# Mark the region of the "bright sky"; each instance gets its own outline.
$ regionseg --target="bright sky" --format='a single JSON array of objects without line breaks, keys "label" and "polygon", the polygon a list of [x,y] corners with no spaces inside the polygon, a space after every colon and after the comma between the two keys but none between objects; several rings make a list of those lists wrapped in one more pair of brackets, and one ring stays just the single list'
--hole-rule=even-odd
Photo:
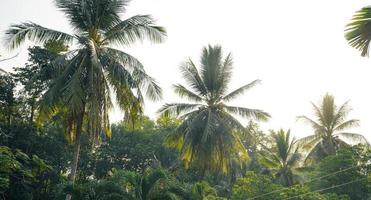
[{"label": "bright sky", "polygon": [[[183,83],[179,70],[179,64],[188,57],[198,62],[202,46],[209,44],[219,44],[223,46],[225,54],[231,51],[234,57],[234,74],[230,90],[260,78],[264,83],[254,88],[232,104],[252,108],[259,108],[270,113],[273,117],[269,122],[261,124],[264,129],[290,128],[296,137],[301,137],[312,133],[311,128],[305,124],[296,121],[296,116],[301,115],[313,116],[310,101],[317,103],[326,92],[333,94],[338,105],[348,100],[353,109],[348,118],[356,118],[361,120],[361,127],[350,131],[364,134],[371,142],[371,78],[371,59],[361,58],[359,52],[349,47],[343,36],[346,24],[355,12],[364,6],[371,5],[371,1],[337,0],[313,0],[309,1],[287,0],[261,0],[257,1],[235,0],[228,1],[214,0],[189,0],[185,1],[165,0],[133,0],[129,5],[125,18],[137,14],[151,14],[157,19],[158,24],[167,28],[168,40],[162,44],[139,43],[122,49],[141,60],[149,74],[158,80],[164,91],[164,102],[146,102],[146,114],[154,118],[155,112],[162,104],[181,101],[174,95],[171,85],[177,83]],[[0,29],[2,33],[12,23],[31,21],[47,27],[71,33],[68,22],[54,6],[52,0],[3,0],[0,4]],[[0,63],[2,69],[10,70],[11,67],[22,66],[27,59],[27,44],[21,49],[21,53],[16,59]],[[112,121],[120,120],[123,116],[118,112],[114,112],[111,116]],[[0,50],[3,59],[18,52],[7,52]]]}]

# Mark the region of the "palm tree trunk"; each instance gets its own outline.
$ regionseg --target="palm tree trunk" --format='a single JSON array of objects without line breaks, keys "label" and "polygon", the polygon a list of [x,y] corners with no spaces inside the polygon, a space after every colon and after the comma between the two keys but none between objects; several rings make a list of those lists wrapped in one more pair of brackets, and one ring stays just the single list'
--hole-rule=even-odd
[{"label": "palm tree trunk", "polygon": [[329,145],[329,150],[328,154],[331,155],[335,155],[336,153],[336,149],[335,142],[331,139],[330,138]]},{"label": "palm tree trunk", "polygon": [[335,155],[336,153],[336,149],[335,144],[332,137],[332,134],[328,134],[330,135],[326,137],[322,143],[322,148],[323,150],[326,155],[326,156]]},{"label": "palm tree trunk", "polygon": [[[78,117],[77,121],[76,134],[76,138],[74,146],[74,151],[73,160],[71,164],[71,172],[68,177],[70,184],[74,184],[76,178],[78,163],[80,154],[81,142],[81,135],[83,120],[83,111]],[[67,194],[65,200],[71,200],[71,194]]]}]

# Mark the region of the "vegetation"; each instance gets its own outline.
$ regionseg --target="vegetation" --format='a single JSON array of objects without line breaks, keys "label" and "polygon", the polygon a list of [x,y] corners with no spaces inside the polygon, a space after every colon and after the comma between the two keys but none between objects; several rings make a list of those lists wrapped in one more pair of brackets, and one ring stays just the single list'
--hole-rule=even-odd
[{"label": "vegetation", "polygon": [[[270,115],[264,111],[228,105],[234,100],[261,81],[256,80],[230,92],[228,87],[232,77],[232,60],[231,53],[224,57],[221,46],[207,46],[202,51],[199,68],[190,59],[183,63],[180,68],[187,85],[174,85],[175,93],[186,100],[182,103],[164,104],[157,119],[151,119],[143,114],[144,94],[151,100],[158,100],[161,96],[161,88],[145,71],[141,63],[133,57],[112,47],[126,46],[138,40],[148,39],[154,42],[162,42],[166,34],[164,28],[155,25],[153,19],[147,15],[139,15],[123,20],[118,16],[125,11],[128,0],[55,0],[56,6],[65,13],[73,28],[73,34],[63,33],[29,22],[11,26],[6,33],[7,48],[16,49],[27,39],[39,44],[28,48],[29,58],[25,66],[18,66],[10,73],[0,69],[0,200],[84,199],[93,200],[224,200],[228,199],[319,200],[365,200],[371,198],[371,149],[365,138],[346,130],[359,125],[359,120],[346,118],[350,108],[347,102],[337,107],[333,96],[326,94],[319,105],[313,104],[315,119],[303,115],[298,118],[312,125],[313,135],[295,140],[290,130],[264,131],[258,123],[269,119]],[[352,45],[367,55],[369,40],[368,22],[369,8],[357,12],[345,35]],[[121,121],[113,124],[109,122],[108,111],[116,103],[124,113]]]},{"label": "vegetation", "polygon": [[308,136],[299,140],[304,144],[304,148],[309,149],[309,154],[308,152],[307,158],[318,158],[322,157],[326,155],[334,155],[338,149],[342,146],[346,146],[348,144],[343,139],[360,142],[366,142],[366,139],[362,135],[353,133],[345,132],[345,130],[359,125],[359,120],[354,119],[346,120],[346,118],[350,110],[347,102],[339,107],[335,106],[334,97],[328,94],[323,97],[321,104],[318,106],[312,103],[315,114],[316,120],[313,120],[308,117],[304,116],[299,116],[298,118],[310,124],[314,131],[314,135]]},{"label": "vegetation", "polygon": [[133,112],[140,112],[143,101],[143,93],[153,100],[161,98],[161,89],[150,76],[146,74],[141,63],[137,59],[122,51],[112,48],[113,44],[125,46],[136,41],[147,38],[155,42],[161,42],[165,34],[165,30],[161,27],[154,25],[154,21],[149,15],[138,15],[122,21],[119,16],[124,10],[127,2],[126,0],[99,0],[82,1],[74,0],[56,0],[56,6],[64,12],[75,32],[74,35],[46,28],[34,23],[30,22],[13,25],[6,31],[8,48],[12,49],[17,48],[27,39],[40,43],[44,43],[50,40],[58,40],[64,43],[78,42],[78,48],[69,51],[53,62],[52,67],[58,71],[58,76],[53,79],[43,97],[40,115],[50,119],[56,112],[62,114],[66,125],[66,132],[75,145],[70,177],[71,184],[75,180],[81,145],[81,134],[85,128],[94,145],[102,133],[109,137],[111,133],[108,112],[112,105],[113,100],[109,91],[113,91],[116,97],[117,105],[131,117]]},{"label": "vegetation", "polygon": [[247,90],[257,84],[260,80],[256,80],[237,89],[227,94],[228,84],[231,79],[232,65],[232,58],[230,53],[223,61],[221,46],[209,46],[203,49],[201,57],[201,68],[198,70],[191,59],[182,64],[181,71],[184,78],[192,89],[188,89],[184,86],[180,84],[174,85],[175,91],[180,97],[184,97],[196,103],[178,103],[166,104],[161,108],[159,112],[178,117],[183,120],[181,124],[173,134],[168,138],[167,143],[172,147],[179,149],[186,168],[192,166],[201,170],[203,176],[206,170],[221,171],[226,173],[233,160],[240,160],[247,156],[246,151],[242,146],[240,137],[238,131],[242,132],[246,130],[232,114],[239,115],[243,117],[252,117],[259,120],[268,120],[269,114],[260,110],[246,108],[226,105],[227,102],[241,95]]},{"label": "vegetation", "polygon": [[369,7],[365,7],[358,11],[356,13],[348,24],[345,33],[345,37],[348,41],[350,45],[360,51],[362,56],[368,56],[370,47],[371,35],[370,28],[371,30],[371,7],[367,6]]},{"label": "vegetation", "polygon": [[272,171],[274,175],[279,183],[285,186],[290,186],[294,184],[294,179],[296,174],[294,172],[295,168],[298,167],[301,156],[298,146],[295,144],[295,140],[290,138],[290,130],[286,132],[281,129],[276,133],[274,132],[272,133],[273,143],[271,148],[264,147],[264,151],[262,151],[260,160],[263,166]]}]

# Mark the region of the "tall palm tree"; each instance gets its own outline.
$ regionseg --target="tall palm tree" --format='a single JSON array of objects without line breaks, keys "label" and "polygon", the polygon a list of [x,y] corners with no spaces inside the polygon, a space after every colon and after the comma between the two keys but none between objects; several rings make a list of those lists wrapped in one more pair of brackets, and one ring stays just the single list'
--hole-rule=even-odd
[{"label": "tall palm tree", "polygon": [[296,143],[295,139],[290,137],[290,129],[286,133],[283,129],[272,133],[271,138],[272,136],[273,142],[272,147],[266,147],[265,144],[263,150],[261,153],[261,158],[259,159],[260,163],[266,167],[271,171],[272,171],[274,175],[279,183],[285,186],[290,186],[294,184],[295,170],[298,166],[301,156],[298,149],[299,149]]},{"label": "tall palm tree", "polygon": [[178,95],[191,101],[194,103],[179,103],[165,104],[159,111],[159,113],[166,113],[184,120],[173,134],[167,140],[168,144],[181,150],[181,160],[183,160],[186,168],[192,166],[201,170],[202,174],[207,170],[219,171],[227,172],[229,163],[236,157],[240,157],[247,154],[236,131],[244,131],[245,129],[233,115],[233,114],[245,117],[252,117],[261,120],[267,120],[269,114],[260,110],[226,105],[227,102],[241,95],[247,90],[261,81],[256,80],[237,89],[227,94],[228,84],[230,83],[232,70],[232,58],[230,54],[223,59],[222,50],[220,46],[209,46],[203,49],[201,57],[201,66],[198,71],[193,61],[189,59],[181,65],[181,73],[191,89],[188,89],[184,86],[180,84],[174,85],[175,91]]},{"label": "tall palm tree", "polygon": [[80,148],[80,138],[83,131],[88,133],[94,143],[102,134],[110,135],[110,128],[108,112],[112,105],[113,100],[110,95],[111,91],[115,94],[118,105],[127,113],[133,109],[137,112],[137,107],[143,103],[143,91],[152,101],[161,98],[161,90],[151,76],[147,75],[142,65],[137,59],[126,53],[116,49],[111,46],[127,46],[138,40],[149,39],[154,42],[162,42],[166,34],[164,28],[154,25],[154,21],[150,15],[138,15],[122,20],[119,15],[125,11],[128,0],[55,0],[56,6],[65,13],[73,29],[74,35],[47,28],[31,22],[13,25],[6,31],[7,45],[11,50],[17,48],[27,39],[37,43],[44,43],[50,40],[59,40],[69,44],[74,44],[75,48],[62,56],[53,63],[59,75],[50,86],[48,90],[43,96],[43,102],[41,106],[41,114],[49,116],[59,112],[63,112],[67,123],[67,130],[74,142],[74,154],[69,179],[73,183],[75,179]]},{"label": "tall palm tree", "polygon": [[338,108],[335,104],[333,95],[326,94],[323,98],[321,104],[317,106],[313,102],[312,104],[316,120],[311,119],[306,116],[299,116],[298,119],[308,123],[311,125],[314,131],[314,134],[300,139],[300,143],[303,143],[305,148],[310,150],[309,151],[307,158],[313,158],[317,156],[334,155],[339,147],[346,144],[344,140],[349,140],[361,142],[366,142],[366,139],[362,135],[354,133],[344,132],[347,129],[355,127],[359,125],[359,120],[355,119],[346,120],[347,115],[351,109],[348,104],[348,102],[346,102],[339,107]]},{"label": "tall palm tree", "polygon": [[369,55],[371,36],[371,6],[368,6],[363,8],[355,13],[355,14],[351,20],[347,25],[347,27],[345,31],[345,37],[348,41],[350,45],[360,51],[362,56],[367,56]]}]

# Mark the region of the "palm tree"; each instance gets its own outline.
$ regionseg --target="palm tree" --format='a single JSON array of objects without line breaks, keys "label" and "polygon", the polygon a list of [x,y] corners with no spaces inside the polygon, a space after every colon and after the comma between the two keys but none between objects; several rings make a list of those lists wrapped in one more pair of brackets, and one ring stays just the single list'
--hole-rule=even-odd
[{"label": "palm tree", "polygon": [[[178,181],[170,176],[168,172],[159,168],[154,169],[148,168],[141,174],[135,173],[131,171],[116,171],[115,169],[113,175],[108,179],[111,181],[123,186],[130,193],[132,197],[127,199],[147,200],[152,199],[182,199],[181,197],[185,197],[189,196],[186,191]],[[188,199],[190,198],[183,198]]]},{"label": "palm tree", "polygon": [[102,134],[110,135],[110,127],[108,113],[113,104],[113,100],[110,95],[111,91],[115,94],[117,104],[127,113],[133,110],[137,112],[138,106],[143,104],[143,91],[152,101],[161,98],[161,90],[151,76],[147,75],[142,65],[137,59],[126,53],[116,49],[111,46],[126,46],[138,40],[149,39],[154,42],[162,42],[166,34],[164,28],[154,25],[154,21],[150,15],[137,15],[121,21],[119,15],[125,11],[128,0],[55,0],[56,6],[65,13],[73,28],[74,34],[70,34],[47,28],[31,22],[13,25],[6,31],[7,45],[11,50],[17,48],[27,39],[37,43],[44,43],[50,40],[59,40],[69,44],[73,43],[76,48],[57,58],[53,65],[59,71],[59,75],[53,82],[43,97],[40,114],[44,116],[50,116],[58,112],[63,112],[66,120],[67,130],[74,142],[74,153],[69,180],[73,183],[75,179],[80,148],[80,138],[82,131],[87,131],[94,144]]},{"label": "palm tree", "polygon": [[363,8],[355,13],[355,14],[351,20],[347,25],[347,27],[345,31],[345,37],[348,41],[350,45],[360,51],[362,56],[368,56],[369,54],[370,45],[371,37],[371,7],[369,6]]},{"label": "palm tree", "polygon": [[339,147],[342,145],[346,145],[346,142],[342,139],[345,139],[362,142],[366,142],[366,140],[362,135],[354,133],[344,132],[344,130],[355,127],[359,125],[359,120],[356,119],[346,120],[346,118],[351,109],[348,104],[348,102],[346,102],[339,107],[335,106],[334,97],[328,94],[323,97],[321,104],[318,106],[312,103],[316,120],[311,119],[305,116],[299,116],[298,119],[302,120],[310,124],[314,130],[314,134],[300,139],[300,142],[304,144],[304,148],[309,150],[307,158],[314,158],[319,156],[334,155]]},{"label": "palm tree", "polygon": [[201,57],[201,68],[198,70],[192,60],[188,60],[181,65],[181,72],[191,89],[188,89],[184,86],[180,84],[174,85],[175,91],[179,96],[186,98],[195,103],[179,103],[165,104],[159,111],[159,113],[166,113],[179,118],[183,120],[175,132],[168,137],[167,142],[170,146],[180,149],[181,153],[181,160],[183,160],[186,168],[192,166],[201,170],[203,176],[207,169],[208,170],[227,172],[229,163],[236,157],[241,157],[247,154],[241,143],[238,131],[245,131],[245,129],[233,115],[234,114],[244,117],[252,117],[261,120],[267,120],[269,114],[260,110],[226,105],[225,103],[237,97],[261,81],[256,80],[237,89],[230,93],[227,93],[227,87],[231,79],[232,67],[232,58],[230,53],[224,60],[222,57],[222,50],[220,46],[209,46],[203,49]]},{"label": "palm tree", "polygon": [[273,140],[273,143],[271,148],[266,147],[265,144],[261,154],[261,158],[259,159],[260,163],[266,167],[271,171],[272,171],[274,175],[279,183],[285,186],[290,186],[294,184],[295,170],[298,166],[301,156],[298,150],[299,149],[296,143],[295,139],[290,138],[290,129],[286,132],[282,129],[277,132],[272,132],[271,136]]}]

